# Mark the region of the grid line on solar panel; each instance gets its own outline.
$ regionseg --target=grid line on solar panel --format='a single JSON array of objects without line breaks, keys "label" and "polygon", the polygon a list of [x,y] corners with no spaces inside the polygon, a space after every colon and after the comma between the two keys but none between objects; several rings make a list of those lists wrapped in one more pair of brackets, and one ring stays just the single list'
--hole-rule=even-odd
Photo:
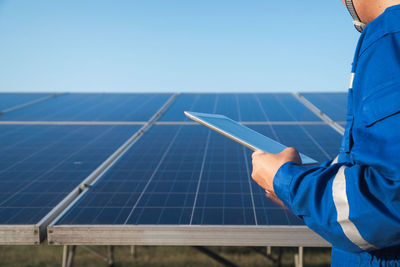
[{"label": "grid line on solar panel", "polygon": [[0,143],[0,224],[36,224],[74,188],[95,169],[127,139],[136,132],[139,126],[6,126],[1,126]]},{"label": "grid line on solar panel", "polygon": [[206,140],[205,147],[203,155],[202,162],[200,170],[199,177],[196,188],[196,191],[193,203],[192,212],[191,210],[190,220],[189,224],[191,225],[193,222],[193,218],[197,202],[198,198],[199,190],[200,190],[201,180],[203,176],[204,170],[205,162],[210,141],[210,137],[211,133],[212,132],[208,131]]},{"label": "grid line on solar panel", "polygon": [[164,105],[173,94],[94,94],[65,94],[49,100],[4,114],[0,116],[0,120],[5,121],[139,121],[146,122]]},{"label": "grid line on solar panel", "polygon": [[[250,158],[251,152],[238,144],[201,126],[175,125],[153,125],[100,180],[83,195],[81,199],[63,215],[55,225],[98,224],[127,225],[166,224],[190,225],[191,220],[193,225],[302,225],[301,221],[290,212],[280,208],[265,197],[265,192],[250,179],[249,166],[245,158]],[[302,152],[320,161],[332,158],[337,154],[342,137],[326,125],[276,125],[272,126],[256,125],[250,127],[274,139],[273,131],[280,137],[280,141],[287,145],[296,147]],[[192,210],[197,196],[195,211]],[[199,173],[203,167],[203,175]],[[206,141],[209,133],[210,140]],[[315,140],[310,139],[311,135]]]},{"label": "grid line on solar panel", "polygon": [[53,94],[43,93],[0,93],[0,114],[23,106],[33,104],[37,102],[42,101],[54,96]]},{"label": "grid line on solar panel", "polygon": [[300,93],[304,97],[334,121],[338,121],[342,122],[346,121],[347,99],[347,93]]},{"label": "grid line on solar panel", "polygon": [[[248,176],[248,180],[250,192],[250,196],[253,209],[253,213],[255,221],[255,225],[258,225],[258,220],[256,211],[255,207],[256,207],[254,199],[254,195],[252,185],[252,180],[250,179],[250,175],[246,175]],[[242,149],[244,157],[246,169],[247,173],[249,174],[251,173],[249,165],[248,159],[245,148],[243,146]]]},{"label": "grid line on solar panel", "polygon": [[[193,218],[197,202],[201,181],[203,177],[205,161],[206,159],[210,141],[210,136],[211,132],[209,131],[208,131],[206,140],[205,147],[203,155],[202,162],[200,170],[199,177],[196,189],[195,197],[193,203],[192,212],[191,210],[190,220],[189,224],[192,225],[193,221]],[[215,113],[217,106],[219,98],[217,95],[213,108],[212,112]]]},{"label": "grid line on solar panel", "polygon": [[248,93],[240,94],[227,94],[180,94],[176,100],[160,119],[160,121],[187,121],[188,119],[183,115],[183,111],[190,111],[210,113],[212,111],[218,95],[219,99],[218,104],[214,113],[223,114],[237,121],[319,121],[321,120],[292,95],[288,93],[270,94],[252,94]]}]

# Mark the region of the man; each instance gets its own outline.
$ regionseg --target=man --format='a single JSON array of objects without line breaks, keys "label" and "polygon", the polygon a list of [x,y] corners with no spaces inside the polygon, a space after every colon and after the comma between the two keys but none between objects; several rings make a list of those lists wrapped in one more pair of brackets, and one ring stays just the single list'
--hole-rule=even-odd
[{"label": "man", "polygon": [[278,154],[255,152],[253,156],[253,179],[267,191],[267,196],[279,201],[304,220],[308,226],[332,244],[332,265],[339,266],[373,266],[380,265],[400,266],[400,4],[400,0],[343,0],[354,19],[357,30],[362,31],[355,55],[348,98],[348,110],[346,130],[338,157],[317,167],[309,169],[302,167],[298,152],[294,148],[289,148]]}]

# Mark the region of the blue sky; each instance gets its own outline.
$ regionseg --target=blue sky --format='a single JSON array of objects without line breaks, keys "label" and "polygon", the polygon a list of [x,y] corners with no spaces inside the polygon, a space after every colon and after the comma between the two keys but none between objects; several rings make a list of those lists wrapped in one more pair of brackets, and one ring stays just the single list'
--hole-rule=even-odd
[{"label": "blue sky", "polygon": [[353,28],[350,17],[340,0],[280,1],[260,0],[136,0],[127,1],[79,0],[62,1],[0,0],[0,91],[15,92],[19,91],[120,92],[251,92],[346,91],[354,49],[359,35]]}]

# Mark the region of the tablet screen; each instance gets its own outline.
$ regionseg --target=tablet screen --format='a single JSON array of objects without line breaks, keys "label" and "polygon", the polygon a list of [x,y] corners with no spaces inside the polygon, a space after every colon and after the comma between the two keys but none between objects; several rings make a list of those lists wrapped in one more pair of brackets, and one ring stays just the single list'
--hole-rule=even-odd
[{"label": "tablet screen", "polygon": [[[218,132],[223,135],[247,147],[254,151],[259,150],[266,152],[273,153],[279,153],[287,147],[280,143],[253,130],[225,116],[216,114],[209,114],[193,112],[189,112],[185,111],[185,115],[195,121],[208,127],[213,130]],[[314,164],[318,162],[305,155],[300,153],[300,155],[303,164]]]}]

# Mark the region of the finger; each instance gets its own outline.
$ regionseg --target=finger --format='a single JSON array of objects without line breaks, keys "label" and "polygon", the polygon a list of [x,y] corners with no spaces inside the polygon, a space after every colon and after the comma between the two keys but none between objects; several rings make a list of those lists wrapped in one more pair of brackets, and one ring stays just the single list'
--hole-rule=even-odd
[{"label": "finger", "polygon": [[252,153],[252,156],[253,160],[255,156],[256,158],[256,156],[264,154],[265,152],[258,150]]},{"label": "finger", "polygon": [[281,152],[288,161],[294,162],[298,164],[302,164],[301,158],[298,151],[294,148],[293,147],[289,147],[287,148]]}]

